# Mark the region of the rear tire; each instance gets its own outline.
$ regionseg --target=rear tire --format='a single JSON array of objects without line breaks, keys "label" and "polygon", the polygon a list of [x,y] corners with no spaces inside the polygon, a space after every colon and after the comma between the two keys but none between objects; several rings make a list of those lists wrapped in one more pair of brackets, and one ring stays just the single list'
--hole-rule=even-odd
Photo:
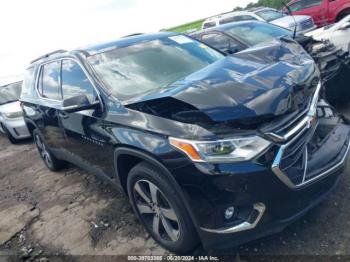
[{"label": "rear tire", "polygon": [[1,124],[2,128],[4,131],[8,139],[12,144],[16,144],[18,141],[19,140],[15,139],[6,127],[5,125]]},{"label": "rear tire", "polygon": [[40,156],[48,169],[54,172],[61,170],[61,169],[65,168],[67,163],[65,161],[59,160],[54,156],[47,146],[45,141],[40,133],[36,128],[33,132],[33,138],[39,152]]},{"label": "rear tire", "polygon": [[153,166],[145,162],[141,162],[134,167],[129,173],[127,180],[127,186],[129,198],[134,211],[150,235],[162,246],[172,252],[181,254],[185,254],[191,251],[197,246],[199,242],[195,228],[188,212],[174,187],[165,176]]}]

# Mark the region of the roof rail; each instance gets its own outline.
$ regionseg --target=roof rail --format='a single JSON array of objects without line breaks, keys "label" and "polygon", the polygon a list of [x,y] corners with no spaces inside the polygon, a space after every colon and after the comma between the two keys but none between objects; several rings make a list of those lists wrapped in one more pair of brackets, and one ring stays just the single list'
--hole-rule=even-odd
[{"label": "roof rail", "polygon": [[47,58],[55,54],[62,53],[64,53],[68,51],[66,50],[61,49],[59,50],[58,50],[48,53],[37,58],[30,62],[30,64],[32,64],[42,59]]},{"label": "roof rail", "polygon": [[121,37],[124,38],[135,36],[142,35],[145,33],[136,33],[128,35]]},{"label": "roof rail", "polygon": [[259,7],[255,7],[243,10],[246,11],[255,12],[256,11],[265,9],[267,7],[261,6]]}]

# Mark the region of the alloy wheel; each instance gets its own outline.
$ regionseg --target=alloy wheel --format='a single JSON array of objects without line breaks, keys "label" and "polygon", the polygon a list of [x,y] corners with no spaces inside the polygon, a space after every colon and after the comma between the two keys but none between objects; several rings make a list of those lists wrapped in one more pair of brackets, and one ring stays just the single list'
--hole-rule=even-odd
[{"label": "alloy wheel", "polygon": [[52,167],[53,163],[52,162],[51,156],[46,146],[43,142],[39,135],[35,135],[35,141],[41,157],[44,161],[45,163],[48,167]]},{"label": "alloy wheel", "polygon": [[175,242],[179,239],[180,235],[180,226],[178,218],[174,210],[171,206],[169,202],[164,195],[156,185],[149,181],[145,180],[140,180],[135,183],[134,188],[134,195],[137,209],[139,213],[149,230],[151,230],[157,238],[159,238],[164,241],[171,242]]}]

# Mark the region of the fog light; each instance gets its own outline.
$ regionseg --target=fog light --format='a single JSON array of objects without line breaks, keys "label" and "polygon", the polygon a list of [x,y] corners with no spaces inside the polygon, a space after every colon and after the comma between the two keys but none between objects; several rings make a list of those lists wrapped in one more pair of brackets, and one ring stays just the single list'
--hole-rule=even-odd
[{"label": "fog light", "polygon": [[234,214],[235,210],[233,206],[232,207],[228,207],[225,211],[225,219],[228,220],[232,218]]}]

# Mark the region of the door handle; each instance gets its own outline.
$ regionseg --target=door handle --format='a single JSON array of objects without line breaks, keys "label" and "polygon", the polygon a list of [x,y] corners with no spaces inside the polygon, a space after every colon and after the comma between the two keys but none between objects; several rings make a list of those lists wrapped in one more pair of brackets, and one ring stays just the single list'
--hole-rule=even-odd
[{"label": "door handle", "polygon": [[64,118],[62,119],[67,119],[69,116],[69,114],[65,112],[59,112],[59,117]]}]

